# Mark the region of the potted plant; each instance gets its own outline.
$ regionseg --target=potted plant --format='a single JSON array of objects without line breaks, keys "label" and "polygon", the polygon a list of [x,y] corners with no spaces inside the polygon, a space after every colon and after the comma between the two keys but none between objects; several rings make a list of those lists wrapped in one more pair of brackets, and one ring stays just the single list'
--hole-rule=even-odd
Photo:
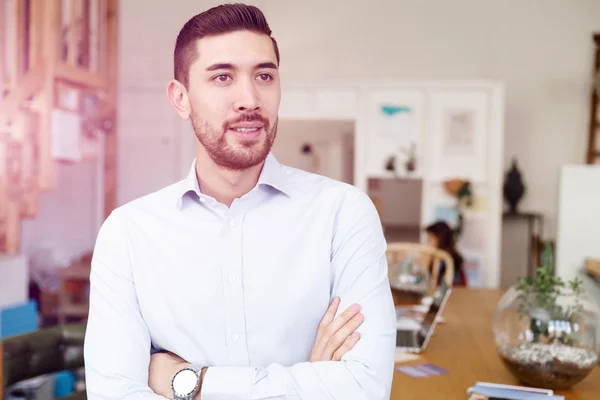
[{"label": "potted plant", "polygon": [[504,364],[514,377],[524,384],[551,389],[566,389],[584,379],[598,363],[598,355],[596,347],[600,317],[597,307],[587,300],[582,288],[582,281],[577,278],[567,282],[554,274],[554,266],[551,246],[547,243],[544,249],[542,265],[537,268],[535,277],[530,279],[521,278],[517,284],[507,291],[498,304],[494,318],[494,336],[498,352]]}]

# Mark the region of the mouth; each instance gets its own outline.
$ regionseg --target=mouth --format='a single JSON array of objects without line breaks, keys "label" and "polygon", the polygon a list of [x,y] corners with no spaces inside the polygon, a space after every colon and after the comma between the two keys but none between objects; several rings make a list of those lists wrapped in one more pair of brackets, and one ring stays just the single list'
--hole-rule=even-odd
[{"label": "mouth", "polygon": [[245,138],[254,138],[258,136],[263,130],[263,125],[254,125],[252,126],[238,126],[230,127],[228,130],[240,137]]}]

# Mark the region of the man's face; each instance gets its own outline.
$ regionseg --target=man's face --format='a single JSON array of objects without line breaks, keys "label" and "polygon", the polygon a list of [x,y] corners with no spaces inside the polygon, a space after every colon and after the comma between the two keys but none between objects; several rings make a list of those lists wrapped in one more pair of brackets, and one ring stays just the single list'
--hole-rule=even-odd
[{"label": "man's face", "polygon": [[259,164],[267,157],[275,138],[277,129],[277,117],[281,94],[279,76],[276,57],[272,41],[267,35],[246,31],[239,31],[225,34],[205,37],[197,41],[198,57],[190,67],[188,92],[190,107],[190,117],[196,136],[210,157],[217,165],[232,170],[243,170]]}]

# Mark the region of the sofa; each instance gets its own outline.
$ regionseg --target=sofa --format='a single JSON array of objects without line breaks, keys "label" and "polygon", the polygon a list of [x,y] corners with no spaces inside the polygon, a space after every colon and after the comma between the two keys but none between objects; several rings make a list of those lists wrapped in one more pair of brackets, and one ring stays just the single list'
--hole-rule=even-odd
[{"label": "sofa", "polygon": [[[0,341],[0,383],[0,399],[4,398],[6,388],[18,382],[28,379],[47,374],[57,373],[66,370],[74,370],[84,367],[83,347],[86,322],[71,324],[67,324],[41,329],[30,333],[8,337]],[[86,399],[85,392],[80,392],[60,399],[70,400]]]}]

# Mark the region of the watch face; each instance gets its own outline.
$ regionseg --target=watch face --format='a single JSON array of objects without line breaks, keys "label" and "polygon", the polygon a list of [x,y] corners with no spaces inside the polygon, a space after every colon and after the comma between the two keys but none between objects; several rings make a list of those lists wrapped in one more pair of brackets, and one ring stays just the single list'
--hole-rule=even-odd
[{"label": "watch face", "polygon": [[198,382],[198,378],[195,372],[189,369],[185,369],[178,372],[175,376],[173,380],[173,390],[177,396],[187,396],[193,393],[196,388]]}]

